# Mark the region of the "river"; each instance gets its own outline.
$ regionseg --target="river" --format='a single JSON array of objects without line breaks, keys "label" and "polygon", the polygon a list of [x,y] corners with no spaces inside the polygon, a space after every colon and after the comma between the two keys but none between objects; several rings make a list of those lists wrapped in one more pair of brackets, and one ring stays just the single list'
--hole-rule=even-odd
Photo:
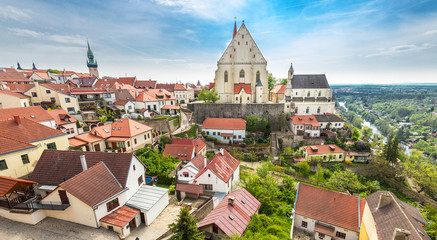
[{"label": "river", "polygon": [[[385,144],[387,140],[386,138],[383,134],[377,127],[377,126],[371,123],[370,122],[363,119],[364,120],[363,125],[372,129],[373,130],[373,134],[375,134],[375,133],[380,135],[383,137],[383,141]],[[401,145],[404,149],[404,153],[407,155],[409,155],[411,151],[411,149],[406,145],[402,143],[401,144]],[[339,102],[339,105],[344,108],[347,110],[345,111],[349,111],[347,107],[346,107],[344,102]],[[360,115],[359,116],[362,118]],[[372,137],[373,139],[373,136]]]}]

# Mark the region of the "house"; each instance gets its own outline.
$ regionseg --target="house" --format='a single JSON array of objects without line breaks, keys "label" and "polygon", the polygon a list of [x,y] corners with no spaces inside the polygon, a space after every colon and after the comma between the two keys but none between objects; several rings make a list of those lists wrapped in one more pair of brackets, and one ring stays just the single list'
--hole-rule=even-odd
[{"label": "house", "polygon": [[253,214],[258,213],[261,204],[254,196],[249,193],[246,189],[242,188],[227,195],[214,210],[209,213],[198,225],[199,229],[205,232],[206,238],[211,239],[217,239],[230,238],[234,233],[241,237],[242,236],[250,221]]},{"label": "house", "polygon": [[13,92],[9,90],[0,90],[0,109],[11,108],[22,107],[26,107],[31,106],[29,97],[22,94],[21,93]]},{"label": "house", "polygon": [[52,116],[55,120],[56,125],[56,129],[60,130],[68,135],[69,138],[71,138],[77,135],[78,135],[77,122],[78,121],[64,110],[62,109],[53,109],[51,110],[47,110],[47,113]]},{"label": "house", "polygon": [[33,83],[32,80],[28,79],[24,73],[20,72],[13,68],[0,68],[0,82],[7,83],[22,84],[26,84]]},{"label": "house", "polygon": [[179,139],[173,138],[172,140],[172,144],[191,145],[193,145],[195,148],[195,155],[206,155],[206,143],[200,138],[193,139],[195,140],[184,138],[186,139]]},{"label": "house", "polygon": [[281,84],[278,84],[274,86],[274,87],[270,92],[270,102],[277,103],[279,103],[284,100],[285,94],[285,90],[286,86]]},{"label": "house", "polygon": [[93,151],[98,152],[102,151],[125,152],[132,152],[143,147],[147,144],[153,144],[152,128],[146,125],[131,119],[125,118],[121,118],[109,124],[95,127],[88,133],[80,134],[69,140],[70,146],[73,147],[79,148],[85,151]]},{"label": "house", "polygon": [[217,139],[223,143],[229,143],[242,142],[245,137],[246,125],[246,120],[239,118],[207,118],[203,123],[202,128],[202,132],[208,136],[213,137]]},{"label": "house", "polygon": [[40,105],[46,108],[57,106],[59,106],[69,113],[76,113],[79,109],[78,99],[71,94],[69,84],[40,83],[36,82],[33,88],[23,93],[31,97],[31,101],[33,105]]},{"label": "house", "polygon": [[314,115],[296,115],[291,117],[290,126],[292,130],[292,132],[296,135],[302,135],[308,137],[320,137],[320,125]]},{"label": "house", "polygon": [[54,117],[53,117],[45,110],[40,106],[34,106],[30,107],[23,107],[4,109],[0,109],[0,121],[14,119],[14,116],[20,116],[21,118],[25,118],[41,124],[51,128],[56,129],[56,122]]},{"label": "house", "polygon": [[425,231],[425,228],[429,226],[426,221],[418,210],[418,209],[398,199],[392,192],[384,191],[378,191],[366,197],[366,202],[361,223],[359,240],[368,240],[372,239],[379,240],[390,240],[394,239],[399,240],[430,240],[430,238]]},{"label": "house", "polygon": [[[174,109],[173,110],[175,111],[169,111],[173,108],[171,107],[165,107],[166,105],[175,106],[176,102],[174,95],[170,92],[164,89],[144,89],[143,91],[147,94],[154,99],[158,100],[159,104],[159,112],[160,114],[164,114],[168,113],[175,112],[176,109]],[[164,107],[168,109],[164,111],[160,110]],[[166,114],[169,115],[171,114]]]},{"label": "house", "polygon": [[329,113],[324,113],[326,114],[318,115],[314,115],[315,119],[316,118],[320,125],[322,130],[329,129],[327,130],[332,130],[343,129],[344,127],[345,120],[340,117],[337,115]]},{"label": "house", "polygon": [[[160,114],[161,112],[161,107],[160,103],[158,99],[153,97],[148,94],[147,94],[146,90],[139,89],[136,93],[135,100],[135,108],[138,109],[143,109],[147,110],[148,115],[150,116],[150,113],[153,112]],[[143,115],[143,117],[148,117],[145,115]]]},{"label": "house", "polygon": [[30,176],[31,180],[38,183],[36,187],[41,200],[35,205],[55,205],[51,208],[43,208],[46,216],[77,223],[96,228],[103,227],[118,232],[120,237],[123,238],[128,235],[131,229],[143,223],[149,226],[168,204],[168,189],[145,185],[145,166],[134,154],[120,153],[113,153],[66,151],[53,151],[47,150],[42,155],[34,171]]},{"label": "house", "polygon": [[107,107],[108,106],[112,106],[115,101],[116,101],[114,91],[108,88],[103,89],[97,88],[78,88],[71,90],[71,94],[78,99],[78,105],[84,119],[90,119],[95,117],[96,115],[95,111],[99,108]]},{"label": "house", "polygon": [[301,183],[298,184],[295,203],[292,216],[293,221],[290,238],[294,239],[294,236],[301,234],[310,235],[311,239],[345,239],[349,240],[358,239],[360,230],[360,224],[363,214],[364,208],[366,204],[366,199],[358,197],[315,187]]},{"label": "house", "polygon": [[128,85],[135,86],[135,84],[137,80],[137,78],[135,77],[119,77],[117,80],[117,82],[121,85]]},{"label": "house", "polygon": [[370,159],[371,153],[369,152],[359,152],[351,151],[349,150],[345,155],[345,160],[353,162],[361,162],[368,163],[369,159]]},{"label": "house", "polygon": [[325,162],[336,161],[344,161],[345,159],[345,151],[336,145],[332,144],[330,145],[316,145],[304,146],[300,148],[303,150],[303,156],[308,162],[312,159],[320,158],[321,159]]},{"label": "house", "polygon": [[155,89],[157,81],[155,80],[138,80],[134,82],[134,87],[138,89]]},{"label": "house", "polygon": [[68,139],[66,134],[58,130],[46,126],[31,120],[19,116],[15,116],[11,119],[5,120],[0,120],[0,175],[17,178],[25,176],[32,172],[42,152],[46,149],[59,149],[64,150],[68,149]]},{"label": "house", "polygon": [[181,104],[183,104],[188,103],[189,99],[188,98],[187,89],[182,84],[178,84],[176,83],[174,84],[156,84],[156,89],[164,89],[168,91],[168,92],[172,92],[176,99],[176,103]]},{"label": "house", "polygon": [[229,193],[236,186],[239,181],[240,167],[240,162],[231,155],[225,149],[221,148],[220,150],[203,169],[200,169],[195,178],[197,184],[202,185],[204,191],[208,191]]},{"label": "house", "polygon": [[66,84],[71,85],[69,86],[73,88],[88,87],[92,87],[97,80],[97,78],[93,76],[90,75],[90,76],[75,78],[66,81]]},{"label": "house", "polygon": [[184,163],[188,162],[189,161],[195,157],[195,149],[193,145],[189,144],[190,145],[176,144],[166,144],[165,147],[163,155],[166,156],[170,155],[171,156],[177,158],[183,162]]},{"label": "house", "polygon": [[192,159],[179,170],[177,172],[177,180],[178,184],[181,183],[195,184],[195,179],[198,173],[206,167],[210,162],[207,158],[201,155],[198,155]]},{"label": "house", "polygon": [[117,79],[113,78],[105,78],[103,79],[99,79],[93,83],[93,85],[89,87],[91,87],[101,89],[108,89],[115,88],[120,85],[117,81]]},{"label": "house", "polygon": [[125,100],[119,99],[121,100],[118,100],[113,104],[115,108],[123,112],[127,113],[131,113],[135,111],[135,102],[131,100],[123,99]]}]

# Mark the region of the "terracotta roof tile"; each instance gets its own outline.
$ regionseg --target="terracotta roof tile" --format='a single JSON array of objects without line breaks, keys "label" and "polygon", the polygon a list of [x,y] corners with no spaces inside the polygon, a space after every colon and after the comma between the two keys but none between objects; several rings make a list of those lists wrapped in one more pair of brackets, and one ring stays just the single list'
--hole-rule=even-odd
[{"label": "terracotta roof tile", "polygon": [[13,116],[17,115],[23,118],[29,119],[33,121],[38,122],[48,121],[55,120],[49,113],[40,106],[31,106],[29,107],[10,108],[8,109],[0,109],[0,121],[4,120],[13,119]]},{"label": "terracotta roof tile", "polygon": [[0,197],[4,197],[15,185],[19,183],[30,184],[36,184],[36,182],[19,179],[10,177],[2,176],[0,176]]},{"label": "terracotta roof tile", "polygon": [[279,94],[284,94],[285,92],[286,85],[285,87],[285,85],[279,84],[280,85],[275,85],[275,87],[269,92]]},{"label": "terracotta roof tile", "polygon": [[158,101],[157,99],[153,97],[148,94],[143,90],[141,91],[139,91],[137,98],[136,96],[136,101],[139,102],[154,102]]},{"label": "terracotta roof tile", "polygon": [[206,143],[200,138],[198,138],[192,141],[192,142],[195,147],[196,151],[196,153],[199,153],[202,149],[206,147]]},{"label": "terracotta roof tile", "polygon": [[174,110],[178,110],[181,108],[179,106],[173,105],[163,105],[165,106],[161,107],[161,109],[166,110],[167,109]]},{"label": "terracotta roof tile", "polygon": [[174,90],[177,91],[186,91],[187,89],[181,84],[175,84],[174,86]]},{"label": "terracotta roof tile", "polygon": [[62,188],[89,206],[93,207],[107,199],[119,193],[124,189],[117,179],[116,179],[104,162],[100,162],[85,171],[84,171],[64,182],[58,186]]},{"label": "terracotta roof tile", "polygon": [[6,136],[0,136],[0,155],[17,151],[34,148],[37,148],[37,146],[21,141],[9,138]]},{"label": "terracotta roof tile", "polygon": [[[198,227],[202,227],[207,226],[213,224],[217,225],[229,238],[232,234],[236,233],[240,236],[242,236],[250,221],[252,215],[257,212],[261,204],[254,196],[249,193],[246,189],[243,188],[238,190],[227,195],[214,210],[209,213],[198,225]],[[230,197],[234,198],[234,204],[232,205],[228,202]]]},{"label": "terracotta roof tile", "polygon": [[35,86],[34,84],[21,84],[7,83],[6,85],[9,89],[10,90],[14,92],[18,92],[23,93],[27,91]]},{"label": "terracotta roof tile", "polygon": [[[190,162],[200,171],[201,170],[205,167],[205,159],[206,157],[201,155],[197,155],[197,156],[193,158]],[[208,164],[211,160],[207,159],[206,158],[207,166]]]},{"label": "terracotta roof tile", "polygon": [[152,97],[152,98],[162,100],[175,100],[175,99],[174,95],[170,92],[164,89],[147,89],[149,90],[145,90],[145,94],[146,93]]},{"label": "terracotta roof tile", "polygon": [[111,213],[100,219],[99,221],[102,222],[112,225],[120,227],[123,227],[127,225],[139,212],[140,211],[126,206],[122,206]]},{"label": "terracotta roof tile", "polygon": [[66,124],[75,123],[78,121],[64,110],[65,109],[60,108],[58,109],[47,110],[47,113],[51,115],[54,118],[57,125],[62,125]]},{"label": "terracotta roof tile", "polygon": [[126,84],[124,85],[128,84],[132,86],[134,86],[136,81],[136,77],[119,77],[117,80],[118,83],[121,84]]},{"label": "terracotta roof tile", "polygon": [[77,135],[73,138],[75,138],[83,142],[90,143],[92,143],[103,140],[104,139],[100,137],[90,133],[85,133],[83,134]]},{"label": "terracotta roof tile", "polygon": [[173,157],[175,157],[182,161],[189,161],[193,155],[194,151],[194,146],[192,145],[188,145],[170,144],[166,144],[165,147],[163,155],[165,156],[169,155]]},{"label": "terracotta roof tile", "polygon": [[62,93],[68,95],[70,94],[70,86],[68,84],[64,84],[46,83],[42,83],[39,85],[50,89],[51,89],[60,93]]},{"label": "terracotta roof tile", "polygon": [[242,89],[244,89],[244,90],[247,94],[251,94],[251,86],[250,84],[246,84],[240,83],[242,84],[235,84],[234,87],[234,94],[239,94]]},{"label": "terracotta roof tile", "polygon": [[209,169],[209,170],[226,183],[228,183],[228,182],[233,174],[240,164],[240,162],[231,155],[224,149],[220,149],[223,150],[224,155],[220,152],[211,159],[211,160],[206,167],[199,171],[200,172],[196,175],[196,179],[199,177]]},{"label": "terracotta roof tile", "polygon": [[317,145],[305,146],[301,147],[310,155],[317,154],[339,153],[345,153],[345,151],[336,145],[332,144],[330,145]]},{"label": "terracotta roof tile", "polygon": [[9,90],[0,90],[0,94],[4,94],[16,97],[21,99],[25,99],[30,97],[25,95],[24,95],[20,93],[11,91]]},{"label": "terracotta roof tile", "polygon": [[156,88],[156,82],[158,81],[154,80],[137,80],[134,87],[137,88],[143,88],[152,89]]},{"label": "terracotta roof tile", "polygon": [[296,116],[291,117],[291,119],[294,125],[307,125],[316,126],[320,126],[320,125],[314,115],[294,115]]},{"label": "terracotta roof tile", "polygon": [[93,87],[103,89],[107,88],[111,88],[117,83],[117,79],[112,79],[108,78],[110,79],[99,79],[94,83]]},{"label": "terracotta roof tile", "polygon": [[201,185],[195,184],[191,184],[177,183],[176,188],[177,191],[192,193],[201,194],[203,193],[203,186]]},{"label": "terracotta roof tile", "polygon": [[64,135],[66,134],[58,130],[54,129],[28,119],[24,118],[20,118],[21,122],[21,125],[18,125],[16,121],[12,119],[13,120],[6,120],[0,121],[0,136],[7,137],[19,141],[29,143],[40,140]]},{"label": "terracotta roof tile", "polygon": [[341,227],[357,232],[360,226],[358,225],[359,221],[358,210],[363,214],[365,203],[365,198],[360,199],[360,206],[358,205],[359,201],[358,197],[311,186],[299,182],[298,189],[298,194],[295,206],[295,212],[300,215],[314,219],[324,223]]},{"label": "terracotta roof tile", "polygon": [[245,130],[246,128],[246,122],[244,119],[238,118],[208,118],[203,122],[202,129],[218,129],[237,130]]},{"label": "terracotta roof tile", "polygon": [[44,185],[58,185],[63,182],[82,172],[82,166],[80,160],[80,155],[85,155],[88,168],[90,168],[100,162],[103,161],[115,176],[122,186],[125,186],[129,170],[133,155],[129,153],[115,153],[93,152],[67,151],[51,150],[45,150],[42,154],[33,172],[30,176],[29,179]]},{"label": "terracotta roof tile", "polygon": [[4,82],[30,82],[32,81],[26,78],[24,73],[18,71],[12,68],[3,68],[1,69],[0,70],[0,80]]},{"label": "terracotta roof tile", "polygon": [[69,145],[70,147],[74,147],[83,146],[87,144],[89,142],[86,142],[76,138],[72,138],[67,141],[69,141]]}]

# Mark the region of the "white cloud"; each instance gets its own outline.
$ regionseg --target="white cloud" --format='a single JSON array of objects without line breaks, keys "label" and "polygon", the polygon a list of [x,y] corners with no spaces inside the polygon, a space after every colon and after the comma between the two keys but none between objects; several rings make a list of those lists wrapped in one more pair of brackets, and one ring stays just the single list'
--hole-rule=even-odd
[{"label": "white cloud", "polygon": [[437,34],[437,29],[433,30],[430,30],[423,33],[423,35],[430,35]]},{"label": "white cloud", "polygon": [[26,37],[30,37],[40,39],[47,40],[60,43],[66,44],[83,45],[84,43],[84,37],[79,35],[63,35],[47,33],[39,32],[31,30],[18,28],[8,28],[12,33],[18,36]]},{"label": "white cloud", "polygon": [[1,18],[18,21],[23,22],[25,22],[31,19],[32,12],[31,11],[26,9],[22,9],[16,8],[12,6],[3,6],[1,10],[0,11],[0,18]]},{"label": "white cloud", "polygon": [[417,44],[400,45],[392,47],[388,49],[383,49],[376,53],[366,55],[366,57],[385,56],[391,56],[398,55],[406,53],[415,52],[417,52],[429,49],[435,47],[435,45],[433,44],[428,43],[424,43],[415,45]]},{"label": "white cloud", "polygon": [[235,16],[230,16],[238,9],[245,5],[245,0],[221,1],[223,0],[152,0],[157,4],[173,8],[178,12],[189,14],[193,15],[193,16],[216,21],[220,19],[233,17]]}]

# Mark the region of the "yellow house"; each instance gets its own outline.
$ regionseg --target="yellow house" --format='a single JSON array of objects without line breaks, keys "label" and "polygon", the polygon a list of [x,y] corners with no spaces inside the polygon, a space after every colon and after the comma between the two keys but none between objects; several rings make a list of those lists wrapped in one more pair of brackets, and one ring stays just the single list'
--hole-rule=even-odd
[{"label": "yellow house", "polygon": [[26,107],[30,106],[30,98],[20,93],[14,92],[7,90],[0,90],[0,109],[11,108],[22,107]]},{"label": "yellow house", "polygon": [[310,146],[304,146],[300,149],[303,149],[303,156],[308,162],[312,159],[323,159],[323,162],[338,161],[344,161],[345,159],[345,151],[339,147],[335,145],[312,145]]},{"label": "yellow house", "polygon": [[28,119],[17,116],[14,116],[15,119],[0,121],[0,175],[17,178],[22,177],[32,172],[40,156],[45,149],[55,149],[64,150],[68,149],[68,138],[66,134],[58,130],[46,126]]}]

